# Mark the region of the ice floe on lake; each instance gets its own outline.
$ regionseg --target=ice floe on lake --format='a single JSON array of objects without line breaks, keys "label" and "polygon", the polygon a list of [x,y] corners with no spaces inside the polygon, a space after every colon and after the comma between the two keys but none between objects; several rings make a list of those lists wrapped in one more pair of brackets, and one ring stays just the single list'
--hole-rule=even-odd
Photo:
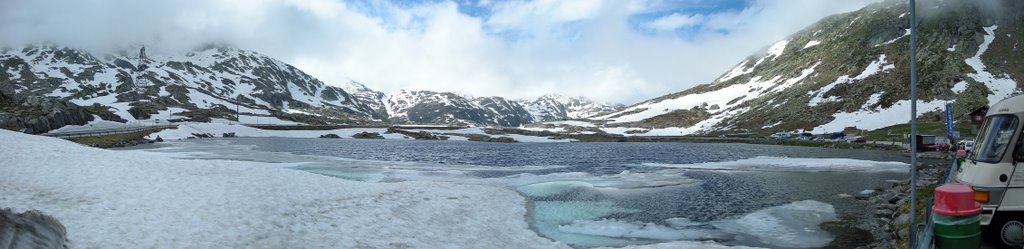
[{"label": "ice floe on lake", "polygon": [[733,220],[720,221],[712,223],[715,227],[746,236],[751,236],[763,243],[775,246],[796,248],[821,247],[826,245],[834,239],[830,234],[817,226],[824,222],[839,220],[832,205],[816,201],[807,200],[799,201],[784,205],[762,209]]},{"label": "ice floe on lake", "polygon": [[835,158],[797,158],[762,156],[751,158],[732,161],[683,164],[643,163],[644,166],[707,170],[739,170],[762,171],[806,171],[810,172],[833,171],[858,171],[862,172],[866,171],[870,172],[881,171],[903,171],[908,170],[909,164],[901,162],[862,160],[857,159]]}]

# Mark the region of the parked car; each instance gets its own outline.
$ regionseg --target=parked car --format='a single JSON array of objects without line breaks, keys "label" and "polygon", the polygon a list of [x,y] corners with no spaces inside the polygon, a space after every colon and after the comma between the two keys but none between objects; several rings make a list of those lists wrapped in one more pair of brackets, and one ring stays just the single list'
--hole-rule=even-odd
[{"label": "parked car", "polygon": [[798,140],[805,141],[811,141],[819,139],[811,133],[803,132],[805,133],[800,133],[798,137]]},{"label": "parked car", "polygon": [[846,135],[845,133],[841,132],[833,132],[830,137],[831,140],[838,140],[845,139]]},{"label": "parked car", "polygon": [[786,140],[790,138],[790,133],[780,132],[779,133],[775,133],[770,136],[771,139],[778,140]]},{"label": "parked car", "polygon": [[974,146],[975,142],[975,140],[973,139],[965,139],[958,142],[957,150],[959,147],[960,146],[964,146],[964,147],[967,152],[971,152]]},{"label": "parked car", "polygon": [[867,141],[864,137],[860,136],[857,136],[850,140],[851,143],[866,143]]}]

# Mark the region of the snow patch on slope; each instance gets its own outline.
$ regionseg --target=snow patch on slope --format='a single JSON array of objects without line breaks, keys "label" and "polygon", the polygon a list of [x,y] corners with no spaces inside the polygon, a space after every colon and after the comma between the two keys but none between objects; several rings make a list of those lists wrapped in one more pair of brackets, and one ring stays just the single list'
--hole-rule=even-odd
[{"label": "snow patch on slope", "polygon": [[902,35],[891,40],[884,42],[880,44],[875,45],[874,47],[878,47],[884,45],[888,45],[894,43],[899,40],[910,35],[911,31],[910,29],[905,29],[905,33]]},{"label": "snow patch on slope", "polygon": [[[880,110],[874,109],[863,108],[859,111],[853,112],[841,112],[833,115],[834,120],[828,123],[817,127],[810,131],[814,133],[839,132],[848,127],[855,127],[859,129],[869,130],[873,130],[901,123],[909,122],[910,107],[910,100],[901,100],[889,107]],[[917,104],[918,117],[930,111],[942,111],[946,102],[937,100],[928,102],[920,103]]]},{"label": "snow patch on slope", "polygon": [[811,40],[813,41],[810,41],[803,47],[804,49],[812,47],[820,44],[822,42],[815,40]]},{"label": "snow patch on slope", "polygon": [[1006,98],[1016,91],[1017,87],[1017,83],[1008,76],[1005,75],[998,77],[986,71],[986,67],[982,62],[981,57],[988,49],[995,38],[995,30],[999,27],[996,25],[984,28],[986,34],[983,41],[974,57],[966,59],[965,62],[974,69],[977,73],[968,74],[968,76],[986,85],[993,92],[987,97],[989,104],[993,104]]},{"label": "snow patch on slope", "polygon": [[773,56],[772,60],[774,60],[783,54],[783,53],[785,49],[788,44],[788,40],[783,40],[774,44],[770,47],[769,48],[767,52],[769,56]]},{"label": "snow patch on slope", "polygon": [[894,64],[887,64],[886,55],[882,53],[879,58],[871,63],[858,75],[852,78],[846,75],[841,76],[831,83],[821,88],[816,92],[809,92],[808,95],[814,95],[807,105],[813,107],[825,102],[838,100],[838,98],[834,96],[824,97],[827,93],[835,87],[842,84],[852,83],[857,81],[861,81],[871,76],[881,72],[885,72],[896,68]]}]

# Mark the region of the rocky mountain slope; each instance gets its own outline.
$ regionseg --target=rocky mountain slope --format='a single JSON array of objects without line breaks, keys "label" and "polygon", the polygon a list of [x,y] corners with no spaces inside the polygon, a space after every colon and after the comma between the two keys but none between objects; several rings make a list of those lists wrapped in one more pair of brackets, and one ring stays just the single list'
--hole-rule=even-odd
[{"label": "rocky mountain slope", "polygon": [[[166,117],[180,117],[201,121],[217,118],[240,121],[244,123],[272,122],[331,123],[396,123],[463,124],[517,126],[535,121],[576,118],[600,111],[608,111],[610,107],[579,98],[562,98],[552,101],[515,101],[497,97],[475,98],[456,94],[424,91],[402,91],[392,94],[381,93],[354,81],[328,85],[292,66],[265,55],[226,46],[205,46],[186,53],[150,52],[143,57],[138,47],[113,52],[97,53],[55,45],[31,45],[19,49],[7,48],[0,50],[0,97],[0,127],[11,129],[30,127],[42,133],[65,125],[81,125],[98,117],[109,121],[128,122]],[[552,110],[537,115],[529,110]],[[544,107],[534,107],[533,102],[543,103]]]},{"label": "rocky mountain slope", "polygon": [[[712,135],[734,133],[769,133],[779,131],[807,130],[819,133],[841,131],[850,127],[869,130],[909,122],[909,15],[906,1],[886,0],[853,12],[830,16],[807,28],[769,46],[765,51],[751,56],[713,82],[639,103],[614,113],[595,117],[595,121],[610,130],[633,134],[660,135]],[[957,120],[966,120],[968,112],[1002,99],[1022,87],[1020,83],[1024,76],[1024,53],[1018,37],[1024,37],[1024,2],[1008,0],[979,1],[963,0],[918,1],[918,109],[924,119],[940,121],[943,103],[953,102]]]},{"label": "rocky mountain slope", "polygon": [[387,95],[386,104],[389,116],[396,122],[429,123],[436,124],[452,124],[485,123],[507,126],[516,126],[533,122],[533,117],[519,103],[498,97],[489,97],[477,98],[453,93],[425,91],[403,91]]},{"label": "rocky mountain slope", "polygon": [[590,117],[605,113],[609,113],[624,107],[620,105],[614,105],[603,102],[594,101],[581,97],[571,97],[554,94],[548,94],[533,100],[521,100],[520,103],[529,111],[536,121],[555,121],[569,119],[581,119]]}]

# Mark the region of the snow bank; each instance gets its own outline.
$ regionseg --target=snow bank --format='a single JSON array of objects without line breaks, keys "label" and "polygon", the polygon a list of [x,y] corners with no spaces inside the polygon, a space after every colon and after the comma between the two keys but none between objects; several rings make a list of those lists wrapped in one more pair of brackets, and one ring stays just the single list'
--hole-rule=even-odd
[{"label": "snow bank", "polygon": [[644,163],[645,166],[711,170],[740,170],[763,171],[794,171],[803,172],[808,171],[812,172],[829,171],[904,171],[908,169],[909,164],[900,162],[891,162],[836,158],[795,158],[779,157],[759,156],[753,158],[722,162],[715,162],[691,164],[678,164]]},{"label": "snow bank", "polygon": [[158,153],[139,151],[111,151],[84,147],[59,139],[27,135],[0,130],[0,175],[6,176],[0,183],[0,202],[18,212],[33,209],[55,216],[67,227],[70,241],[81,248],[280,248],[298,246],[316,248],[384,248],[407,247],[434,248],[490,248],[496,245],[512,248],[567,248],[567,246],[537,236],[522,218],[526,215],[524,199],[514,192],[500,187],[472,186],[438,182],[367,183],[349,181],[276,166],[268,163],[210,160],[190,160],[174,159]]},{"label": "snow bank", "polygon": [[78,131],[100,129],[125,128],[139,126],[136,124],[129,124],[111,121],[103,120],[99,116],[93,115],[93,120],[84,125],[67,125],[54,130],[48,132],[65,132]]}]

